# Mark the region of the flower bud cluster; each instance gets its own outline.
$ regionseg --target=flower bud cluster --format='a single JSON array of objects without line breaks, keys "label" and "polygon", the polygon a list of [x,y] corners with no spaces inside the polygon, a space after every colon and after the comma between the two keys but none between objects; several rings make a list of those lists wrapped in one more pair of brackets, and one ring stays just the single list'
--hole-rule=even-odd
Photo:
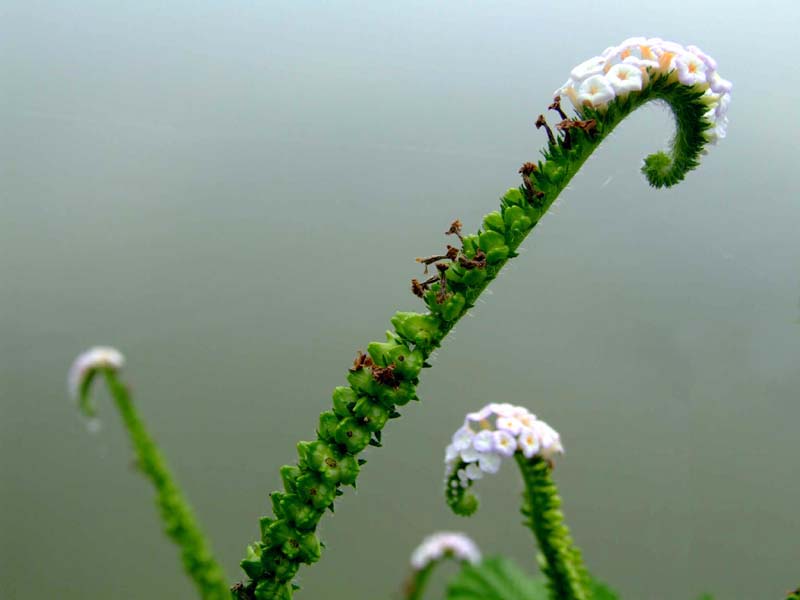
[{"label": "flower bud cluster", "polygon": [[686,86],[692,87],[704,94],[704,101],[708,107],[705,117],[712,125],[707,135],[711,143],[725,137],[727,125],[727,112],[731,97],[732,84],[718,75],[716,61],[694,45],[685,46],[658,38],[633,37],[623,41],[620,45],[607,48],[598,56],[592,57],[573,68],[568,79],[562,87],[555,91],[555,95],[569,98],[577,110],[587,107],[602,110],[616,98],[623,98],[631,92],[643,91],[656,77],[662,76]]},{"label": "flower bud cluster", "polygon": [[477,501],[473,495],[463,493],[477,480],[482,479],[485,474],[493,474],[498,471],[504,458],[511,457],[518,453],[528,459],[540,458],[550,462],[555,455],[564,451],[558,432],[524,408],[506,403],[491,403],[480,410],[467,415],[463,425],[455,432],[445,454],[447,503],[459,514],[472,514],[477,508]]},{"label": "flower bud cluster", "polygon": [[474,541],[463,533],[455,532],[437,532],[424,539],[422,543],[415,549],[411,556],[411,566],[416,571],[421,571],[432,563],[447,557],[451,557],[474,565],[480,562],[482,557],[480,552]]}]

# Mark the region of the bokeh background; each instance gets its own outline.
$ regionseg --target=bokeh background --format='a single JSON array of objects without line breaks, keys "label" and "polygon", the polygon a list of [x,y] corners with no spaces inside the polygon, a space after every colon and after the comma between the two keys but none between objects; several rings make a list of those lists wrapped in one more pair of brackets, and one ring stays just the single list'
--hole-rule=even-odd
[{"label": "bokeh background", "polygon": [[650,190],[638,170],[642,157],[668,142],[671,116],[658,106],[644,109],[625,122],[583,169],[476,310],[458,326],[421,382],[422,405],[408,406],[386,431],[383,450],[371,450],[356,493],[348,492],[320,530],[328,548],[318,566],[300,571],[301,599],[397,598],[412,548],[433,529],[462,529],[489,554],[502,551],[534,570],[532,536],[519,525],[519,480],[508,464],[497,478],[481,482],[482,509],[469,521],[450,516],[442,498],[443,448],[467,412],[493,400],[523,404],[560,429],[568,451],[555,469],[570,524],[592,570],[631,599],[689,599],[709,590],[722,599],[775,599],[800,582],[798,435],[800,416],[800,266],[796,32],[800,7],[795,1],[548,2],[52,2],[9,0],[0,14],[0,598],[193,598],[173,547],[163,539],[148,486],[133,470],[128,442],[105,395],[99,398],[104,428],[90,436],[65,391],[65,371],[76,354],[94,343],[113,344],[125,352],[136,401],[192,501],[233,581],[284,463],[294,461],[296,441],[308,439],[357,350],[382,336],[395,309],[422,309],[407,283],[421,272],[413,257],[437,252],[447,241],[442,233],[456,216],[472,232],[545,141],[532,124],[574,65],[631,35],[656,35],[706,49],[735,84],[729,135],[682,184],[668,191]]}]

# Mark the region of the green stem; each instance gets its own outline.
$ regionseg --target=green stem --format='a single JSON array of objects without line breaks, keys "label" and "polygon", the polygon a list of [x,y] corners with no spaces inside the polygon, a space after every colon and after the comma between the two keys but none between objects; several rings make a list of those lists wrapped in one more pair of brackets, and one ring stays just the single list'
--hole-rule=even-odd
[{"label": "green stem", "polygon": [[183,565],[204,600],[223,600],[230,597],[223,570],[214,558],[189,506],[168,469],[158,448],[146,429],[131,400],[128,389],[119,379],[113,369],[102,369],[109,391],[119,410],[135,451],[138,466],[155,487],[158,507],[168,536],[180,547]]},{"label": "green stem", "polygon": [[538,457],[528,460],[519,452],[514,455],[521,472],[525,488],[523,506],[521,511],[526,518],[525,524],[530,528],[536,538],[541,554],[539,558],[540,568],[547,578],[552,600],[587,600],[587,592],[588,574],[583,563],[580,551],[574,544],[566,527],[561,509],[561,500],[551,476],[551,468],[547,462]]},{"label": "green stem", "polygon": [[[669,152],[649,156],[643,169],[651,186],[668,187],[680,181],[687,171],[695,167],[705,144],[705,133],[712,125],[702,117],[707,109],[700,91],[654,73],[647,88],[610,102],[603,112],[586,109],[578,116],[587,121],[571,131],[569,138],[554,138],[543,153],[546,161],[524,166],[526,185],[508,191],[502,198],[500,211],[487,215],[478,234],[462,238],[462,247],[442,275],[441,282],[416,287],[430,310],[427,314],[397,313],[392,320],[396,333],[388,333],[388,342],[369,344],[369,362],[360,357],[348,375],[349,386],[334,390],[333,409],[320,415],[317,440],[298,444],[298,466],[284,466],[281,470],[285,490],[271,494],[274,517],[261,518],[261,539],[248,547],[246,558],[240,563],[250,580],[233,588],[234,598],[265,600],[289,600],[295,588],[291,582],[300,565],[319,561],[321,545],[315,533],[320,518],[342,492],[341,485],[353,485],[363,461],[354,459],[368,445],[381,446],[381,431],[388,418],[400,416],[396,409],[415,399],[420,367],[427,366],[426,359],[470,308],[510,258],[590,155],[621,121],[644,103],[660,99],[672,108],[678,129]],[[461,231],[454,223],[454,234]]]},{"label": "green stem", "polygon": [[435,567],[438,563],[438,561],[434,561],[419,570],[415,570],[412,574],[411,580],[407,583],[405,591],[405,600],[421,600],[426,586]]}]

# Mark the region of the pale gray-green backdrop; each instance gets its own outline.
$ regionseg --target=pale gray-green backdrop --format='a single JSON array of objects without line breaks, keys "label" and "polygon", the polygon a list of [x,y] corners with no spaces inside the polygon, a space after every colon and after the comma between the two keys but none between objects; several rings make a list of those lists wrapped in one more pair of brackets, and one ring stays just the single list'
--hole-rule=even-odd
[{"label": "pale gray-green backdrop", "polygon": [[100,399],[104,430],[90,436],[65,393],[65,371],[76,353],[95,343],[113,344],[125,352],[136,400],[196,508],[232,578],[277,485],[279,465],[294,460],[296,440],[308,438],[357,349],[382,336],[395,309],[421,309],[407,282],[421,271],[412,258],[442,249],[446,226],[457,216],[472,231],[545,140],[532,124],[574,64],[631,35],[656,35],[707,49],[735,84],[729,135],[682,184],[669,191],[651,191],[638,171],[642,156],[664,144],[672,130],[666,111],[651,107],[630,118],[589,162],[472,316],[460,323],[421,384],[422,399],[386,430],[383,450],[371,450],[357,493],[348,492],[320,531],[328,546],[321,563],[300,573],[301,599],[396,599],[412,548],[436,528],[467,530],[487,553],[504,552],[533,570],[532,536],[519,526],[519,482],[511,467],[479,486],[484,507],[471,521],[451,517],[442,499],[442,450],[465,413],[493,400],[524,404],[561,430],[567,451],[556,470],[570,523],[592,569],[631,599],[689,599],[708,589],[722,599],[773,600],[800,583],[798,428],[800,420],[800,200],[797,195],[798,4],[794,1],[546,2],[49,2],[11,0],[0,7],[0,591],[2,599],[191,598],[193,594],[155,517],[150,489],[132,469],[129,446],[105,397]]}]

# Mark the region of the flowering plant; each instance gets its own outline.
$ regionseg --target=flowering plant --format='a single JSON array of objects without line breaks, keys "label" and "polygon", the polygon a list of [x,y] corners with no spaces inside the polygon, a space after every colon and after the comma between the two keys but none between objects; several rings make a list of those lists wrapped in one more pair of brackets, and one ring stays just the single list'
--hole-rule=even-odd
[{"label": "flowering plant", "polygon": [[[260,518],[258,539],[248,546],[241,566],[247,579],[229,588],[188,506],[134,408],[127,389],[120,379],[123,356],[111,348],[94,349],[78,358],[70,373],[70,388],[85,415],[95,416],[89,397],[91,381],[102,374],[122,414],[143,471],[153,483],[168,535],[180,546],[186,570],[204,599],[289,600],[298,587],[294,581],[300,567],[320,561],[323,545],[317,535],[318,524],[348,487],[353,487],[365,462],[361,455],[369,446],[381,447],[383,429],[401,414],[398,410],[416,399],[418,379],[430,356],[505,265],[589,156],[623,119],[650,100],[664,102],[675,116],[677,132],[668,150],[646,157],[642,170],[652,187],[669,187],[681,181],[696,166],[709,145],[725,137],[732,85],[718,75],[716,62],[695,46],[685,46],[655,38],[630,38],[575,67],[548,107],[559,119],[553,129],[542,114],[535,123],[548,134],[542,160],[521,165],[522,184],[502,195],[500,210],[487,214],[478,233],[465,236],[460,221],[453,221],[446,234],[459,241],[437,255],[416,259],[434,274],[411,282],[411,291],[425,303],[427,312],[397,312],[384,342],[370,342],[366,354],[359,352],[347,375],[348,386],[334,388],[331,409],[319,415],[316,439],[297,444],[298,462],[280,468],[284,489],[271,493],[271,515]],[[410,600],[421,598],[431,571],[439,561],[453,557],[464,566],[448,587],[449,600],[508,599],[598,600],[618,597],[590,575],[566,527],[552,473],[556,457],[564,451],[559,432],[524,408],[504,403],[493,403],[468,415],[445,450],[446,503],[459,515],[469,516],[479,507],[472,489],[475,482],[497,471],[504,458],[513,458],[520,470],[525,489],[522,510],[539,548],[539,565],[543,577],[532,578],[503,558],[485,558],[464,534],[446,533],[429,537],[411,556],[411,577],[404,591]],[[577,114],[569,117],[560,103],[567,98]]]}]

